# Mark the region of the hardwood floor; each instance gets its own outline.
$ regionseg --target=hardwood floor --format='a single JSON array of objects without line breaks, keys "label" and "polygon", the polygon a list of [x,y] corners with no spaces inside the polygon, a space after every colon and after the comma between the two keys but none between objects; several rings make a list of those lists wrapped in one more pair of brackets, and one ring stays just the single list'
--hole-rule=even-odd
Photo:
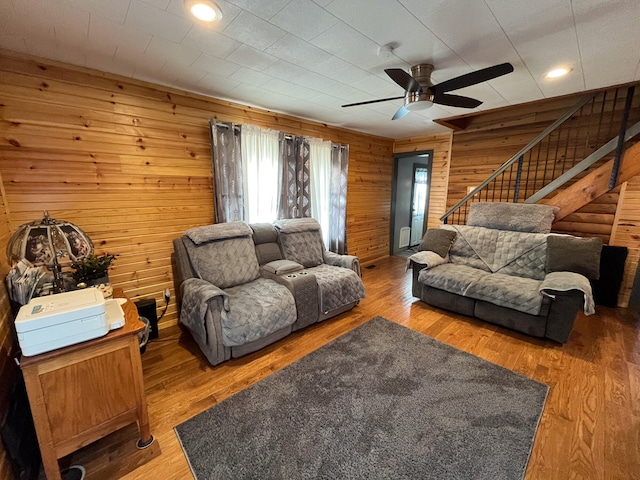
[{"label": "hardwood floor", "polygon": [[211,368],[188,334],[175,326],[160,331],[160,341],[150,343],[142,358],[151,426],[156,442],[146,450],[136,451],[137,430],[132,425],[65,458],[63,463],[85,465],[88,479],[178,479],[191,478],[189,467],[173,429],[176,425],[262,379],[375,316],[379,315],[526,376],[545,383],[551,387],[526,474],[526,479],[640,479],[640,340],[637,321],[626,310],[597,307],[598,314],[588,317],[579,315],[569,342],[563,346],[518,334],[490,324],[450,313],[426,305],[411,296],[410,272],[404,272],[405,258],[393,257],[381,261],[372,269],[364,269],[363,276],[368,296],[352,311],[298,332],[256,353]]}]

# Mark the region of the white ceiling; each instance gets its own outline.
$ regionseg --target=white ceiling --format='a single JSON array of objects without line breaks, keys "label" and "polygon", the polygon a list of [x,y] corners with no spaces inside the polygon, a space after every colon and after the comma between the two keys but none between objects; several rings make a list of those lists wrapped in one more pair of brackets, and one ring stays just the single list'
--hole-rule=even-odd
[{"label": "white ceiling", "polygon": [[[434,83],[502,62],[511,62],[516,69],[512,74],[454,92],[484,101],[478,111],[622,83],[640,80],[640,0],[217,0],[223,14],[222,21],[212,27],[205,27],[188,16],[182,0],[0,0],[0,48],[6,49],[91,68],[395,139],[447,130],[430,120],[471,112],[466,109],[438,106],[391,121],[402,100],[341,109],[341,104],[402,95],[404,90],[386,76],[384,68],[406,68],[419,63],[433,63],[436,68],[432,76]],[[546,71],[559,65],[573,68],[568,76],[553,81],[543,78]],[[391,43],[396,47],[391,58],[379,58],[378,47]]]}]

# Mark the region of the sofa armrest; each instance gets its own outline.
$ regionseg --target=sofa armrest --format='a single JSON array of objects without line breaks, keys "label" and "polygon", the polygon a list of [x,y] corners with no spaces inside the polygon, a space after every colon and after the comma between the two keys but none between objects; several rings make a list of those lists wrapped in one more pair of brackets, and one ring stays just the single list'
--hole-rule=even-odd
[{"label": "sofa armrest", "polygon": [[354,270],[361,278],[361,270],[360,263],[358,257],[350,255],[343,255],[339,254],[329,251],[325,250],[323,256],[324,254],[324,262],[329,265],[337,266]]},{"label": "sofa armrest", "polygon": [[197,278],[189,278],[182,283],[180,289],[182,293],[182,302],[179,319],[181,323],[187,327],[211,364],[215,365],[229,358],[230,354],[229,349],[222,344],[222,317],[230,308],[228,295],[218,287],[204,280]]},{"label": "sofa armrest", "polygon": [[173,240],[174,251],[172,255],[172,261],[174,281],[174,286],[177,296],[178,305],[181,305],[182,299],[182,285],[185,280],[196,277],[197,276],[192,265],[187,251],[184,245],[182,237]]},{"label": "sofa armrest", "polygon": [[411,260],[409,260],[412,271],[412,294],[414,297],[421,298],[422,289],[422,285],[419,283],[418,278],[420,271],[424,269],[424,268],[428,268],[428,265]]},{"label": "sofa armrest", "polygon": [[578,290],[556,291],[551,291],[547,292],[552,295],[552,299],[547,317],[545,335],[545,337],[562,344],[566,343],[569,338],[576,316],[583,306],[584,293]]},{"label": "sofa armrest", "polygon": [[[228,295],[222,290],[216,286],[199,278],[190,278],[181,284],[182,298],[182,303],[180,315],[180,322],[189,328],[194,334],[198,336],[207,343],[207,329],[205,325],[208,310],[216,310],[221,314],[223,310],[228,312],[230,308]],[[215,314],[213,318],[220,318],[220,314]]]},{"label": "sofa armrest", "polygon": [[205,304],[211,300],[218,297],[221,301],[221,306],[227,311],[229,311],[228,296],[226,292],[211,283],[199,278],[187,278],[181,285],[181,290],[183,297],[183,301],[190,304],[187,308],[193,308],[190,306]]},{"label": "sofa armrest", "polygon": [[574,290],[581,292],[584,298],[584,314],[589,315],[595,313],[595,306],[590,281],[584,276],[577,273],[561,271],[563,272],[552,272],[547,274],[539,287],[539,291],[544,295],[552,297],[559,292],[573,291]]},{"label": "sofa armrest", "polygon": [[575,318],[579,310],[583,309],[585,314],[589,315],[595,312],[591,286],[589,280],[580,273],[564,272],[552,272],[547,274],[539,288],[540,293],[552,299],[547,319],[545,336],[560,343],[565,343],[568,339],[572,329]]},{"label": "sofa armrest", "polygon": [[448,262],[449,258],[448,253],[444,258],[432,251],[421,251],[410,256],[407,260],[407,268],[411,267],[413,272],[412,277],[412,295],[415,297],[422,298],[422,285],[419,283],[418,278],[420,271],[426,268],[431,268]]}]

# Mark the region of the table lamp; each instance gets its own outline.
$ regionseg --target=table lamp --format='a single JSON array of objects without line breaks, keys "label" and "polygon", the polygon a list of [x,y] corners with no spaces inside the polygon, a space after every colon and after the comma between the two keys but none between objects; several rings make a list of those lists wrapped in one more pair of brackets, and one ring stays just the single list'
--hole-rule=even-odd
[{"label": "table lamp", "polygon": [[13,265],[23,259],[36,266],[46,265],[52,272],[54,277],[53,286],[54,293],[59,293],[65,290],[61,267],[59,261],[67,257],[70,261],[76,261],[84,258],[93,253],[93,244],[88,236],[79,227],[68,221],[52,219],[45,210],[43,219],[21,225],[11,237],[7,246],[7,256],[10,264]]}]

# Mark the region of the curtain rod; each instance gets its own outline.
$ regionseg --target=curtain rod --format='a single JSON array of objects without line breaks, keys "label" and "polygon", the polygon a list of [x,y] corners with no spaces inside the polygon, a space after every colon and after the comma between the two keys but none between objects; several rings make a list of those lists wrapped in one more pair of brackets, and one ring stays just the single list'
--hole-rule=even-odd
[{"label": "curtain rod", "polygon": [[[216,120],[214,123],[217,127],[229,128],[229,125],[227,124]],[[238,125],[234,125],[234,130],[239,130],[240,128],[240,126]]]},{"label": "curtain rod", "polygon": [[[229,128],[229,125],[225,123],[216,120],[215,122],[214,122],[217,127]],[[234,130],[236,131],[240,131],[241,129],[241,125],[234,125]],[[286,135],[285,133],[284,138],[287,139],[292,139],[295,137],[292,135]]]},{"label": "curtain rod", "polygon": [[[229,124],[221,122],[217,120],[214,121],[215,125],[219,127],[229,128]],[[348,145],[340,144],[336,144],[332,142],[332,148],[346,148],[347,146]],[[286,134],[285,133],[284,138],[288,140],[295,138],[293,135]],[[240,125],[234,125],[234,130],[239,131],[240,129]],[[305,135],[305,138],[312,138],[310,137],[306,137]]]},{"label": "curtain rod", "polygon": [[[227,124],[216,120],[215,122],[214,122],[216,126],[225,128],[229,128],[229,125]],[[288,139],[292,139],[295,138],[291,135],[284,135],[284,138]],[[234,130],[240,130],[241,125],[234,125]]]}]

